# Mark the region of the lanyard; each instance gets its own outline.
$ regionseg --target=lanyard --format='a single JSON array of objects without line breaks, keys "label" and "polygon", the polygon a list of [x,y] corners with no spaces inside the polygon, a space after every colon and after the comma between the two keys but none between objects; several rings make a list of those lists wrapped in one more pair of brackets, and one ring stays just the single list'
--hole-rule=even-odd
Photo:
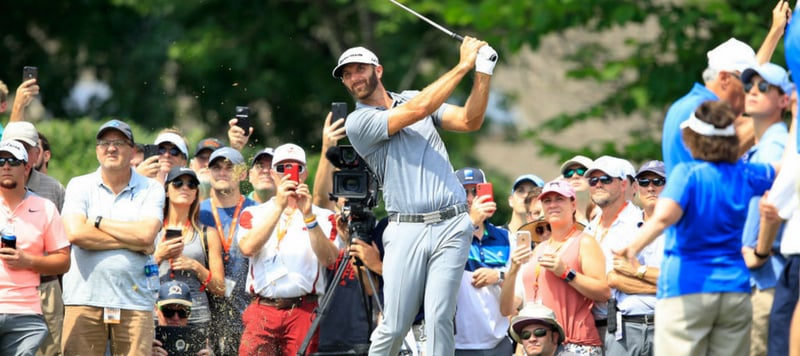
[{"label": "lanyard", "polygon": [[239,214],[244,201],[244,197],[240,195],[240,199],[235,209],[232,219],[227,238],[225,236],[224,232],[223,227],[220,220],[219,215],[214,199],[210,199],[212,213],[220,239],[222,243],[225,254],[225,260],[227,261],[229,258],[229,251],[233,240],[233,236],[236,230],[236,226],[238,222]]},{"label": "lanyard", "polygon": [[277,238],[276,251],[279,251],[281,243],[288,231],[288,229],[294,216],[296,211],[291,214],[284,220],[283,218],[279,224],[276,232]]},{"label": "lanyard", "polygon": [[[612,219],[611,223],[608,227],[604,229],[603,233],[598,241],[599,244],[602,244],[611,227],[618,218],[621,212],[625,209],[628,204],[627,200],[623,205],[617,212],[613,219]],[[598,230],[595,234],[595,237],[602,223],[602,216],[598,222]]]}]

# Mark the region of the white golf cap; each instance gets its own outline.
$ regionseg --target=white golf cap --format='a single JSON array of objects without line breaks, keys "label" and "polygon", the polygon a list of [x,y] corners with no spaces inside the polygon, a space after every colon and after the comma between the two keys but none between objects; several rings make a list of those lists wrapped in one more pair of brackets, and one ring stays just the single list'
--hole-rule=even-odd
[{"label": "white golf cap", "polygon": [[708,62],[708,68],[720,71],[737,71],[741,73],[746,69],[756,66],[755,52],[749,45],[734,38],[732,38],[707,52]]},{"label": "white golf cap", "polygon": [[156,139],[154,143],[157,145],[167,142],[172,144],[178,148],[184,156],[184,157],[188,159],[188,150],[186,144],[184,140],[180,135],[170,132],[160,133]]},{"label": "white golf cap", "polygon": [[333,69],[332,74],[334,78],[341,79],[342,77],[342,68],[346,65],[352,63],[358,63],[371,64],[376,66],[380,65],[378,58],[373,52],[361,46],[351,48],[345,51],[339,58],[337,66]]},{"label": "white golf cap", "polygon": [[300,147],[294,144],[285,144],[275,148],[273,156],[273,162],[272,164],[273,168],[283,161],[292,160],[297,161],[303,164],[306,164],[306,158],[304,150]]},{"label": "white golf cap", "polygon": [[0,152],[7,152],[11,154],[15,158],[19,160],[26,161],[27,163],[28,159],[27,151],[21,143],[15,140],[6,140],[1,142],[0,143]]}]

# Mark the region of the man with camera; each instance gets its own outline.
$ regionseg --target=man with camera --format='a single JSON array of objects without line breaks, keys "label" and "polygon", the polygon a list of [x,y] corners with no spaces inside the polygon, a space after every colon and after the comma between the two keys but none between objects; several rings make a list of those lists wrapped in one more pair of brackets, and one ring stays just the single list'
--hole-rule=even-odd
[{"label": "man with camera", "polygon": [[[386,303],[383,319],[373,334],[370,355],[396,355],[424,297],[427,336],[426,355],[446,355],[454,353],[454,318],[456,297],[452,291],[458,288],[469,248],[469,237],[473,228],[468,215],[464,190],[453,172],[446,149],[437,131],[437,126],[447,130],[465,132],[478,130],[482,125],[488,100],[490,80],[497,58],[496,52],[484,42],[467,36],[460,47],[460,60],[456,66],[420,92],[407,91],[399,94],[387,91],[381,81],[383,69],[374,53],[362,47],[351,48],[342,54],[333,73],[357,100],[356,110],[348,115],[345,126],[347,134],[356,150],[377,175],[384,188],[384,199],[391,219],[383,237],[387,248],[383,268]],[[473,87],[464,107],[444,103],[472,68],[476,70]]]},{"label": "man with camera", "polygon": [[[241,253],[250,258],[250,271],[247,276],[247,289],[254,297],[242,316],[245,326],[239,350],[240,355],[282,354],[287,356],[296,354],[311,325],[313,312],[317,305],[317,300],[325,291],[324,267],[336,262],[339,247],[328,237],[333,235],[333,212],[313,205],[309,187],[304,182],[308,175],[305,154],[302,148],[293,144],[285,144],[274,149],[271,175],[277,186],[276,195],[266,203],[245,209],[240,219],[237,240]],[[315,334],[307,351],[316,352],[318,340]]]}]

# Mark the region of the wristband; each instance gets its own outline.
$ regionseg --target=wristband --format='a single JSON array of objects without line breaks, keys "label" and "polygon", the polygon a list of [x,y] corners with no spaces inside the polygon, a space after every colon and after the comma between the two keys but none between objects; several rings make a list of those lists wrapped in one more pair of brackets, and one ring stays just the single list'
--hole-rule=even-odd
[{"label": "wristband", "polygon": [[311,223],[306,225],[307,229],[310,230],[311,230],[317,227],[318,226],[318,222],[315,220]]},{"label": "wristband", "polygon": [[95,221],[94,223],[94,227],[98,229],[99,229],[100,224],[103,217],[101,216],[97,216]]},{"label": "wristband", "polygon": [[562,279],[566,279],[568,275],[570,270],[569,269],[565,269],[564,273],[559,277]]},{"label": "wristband", "polygon": [[201,282],[201,284],[200,289],[199,287],[200,292],[204,292],[207,286],[210,282],[212,278],[212,273],[210,269],[207,277],[205,281]]},{"label": "wristband", "polygon": [[762,260],[770,257],[770,254],[762,254],[758,253],[757,249],[754,249],[753,252],[756,257]]},{"label": "wristband", "polygon": [[311,215],[310,217],[306,218],[304,216],[304,222],[305,224],[309,224],[315,221],[316,221],[317,217],[316,215]]}]

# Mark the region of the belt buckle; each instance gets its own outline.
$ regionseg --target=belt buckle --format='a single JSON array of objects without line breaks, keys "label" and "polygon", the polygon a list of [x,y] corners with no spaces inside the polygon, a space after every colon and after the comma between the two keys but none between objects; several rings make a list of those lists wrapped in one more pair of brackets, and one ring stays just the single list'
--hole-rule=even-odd
[{"label": "belt buckle", "polygon": [[441,221],[441,216],[440,212],[436,211],[437,212],[433,212],[422,214],[422,222],[427,225],[428,224],[437,223],[435,222]]},{"label": "belt buckle", "polygon": [[649,315],[644,315],[643,317],[645,325],[654,324],[654,314],[653,316]]}]

